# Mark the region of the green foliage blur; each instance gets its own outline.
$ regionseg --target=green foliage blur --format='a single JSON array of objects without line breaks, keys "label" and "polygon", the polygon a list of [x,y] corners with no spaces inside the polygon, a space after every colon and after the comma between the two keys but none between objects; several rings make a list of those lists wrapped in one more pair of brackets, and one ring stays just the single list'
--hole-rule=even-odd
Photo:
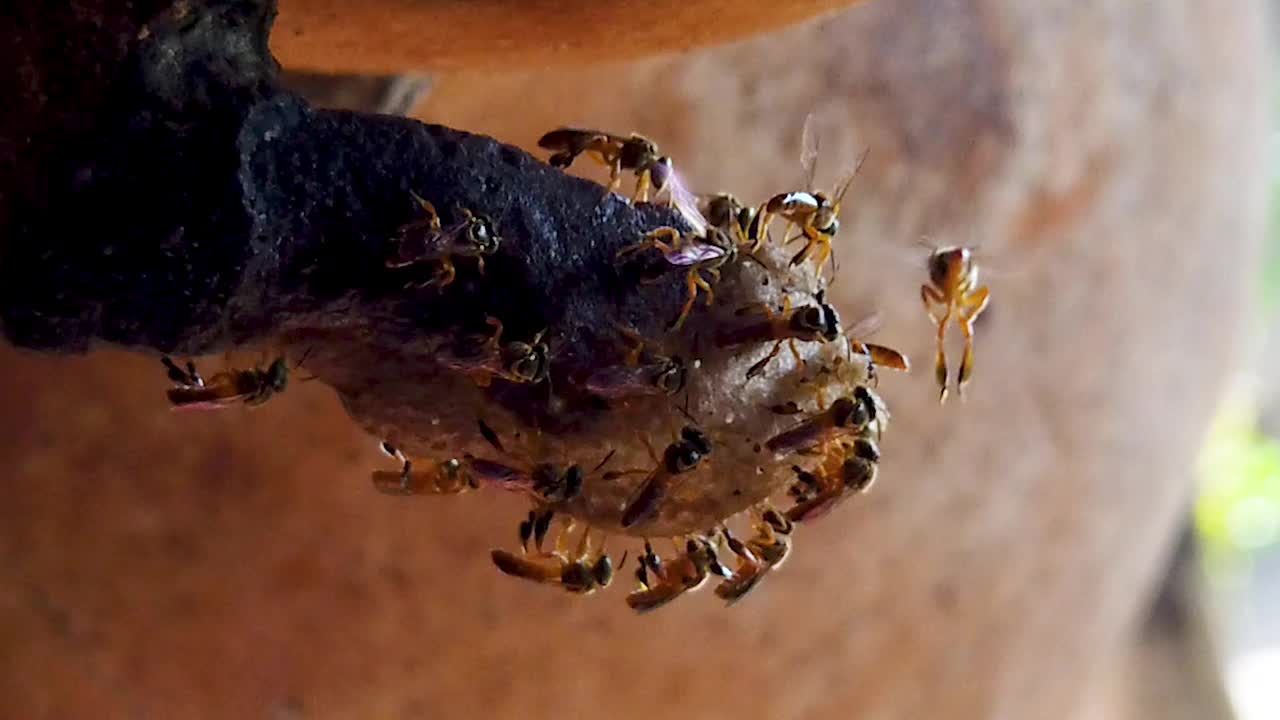
[{"label": "green foliage blur", "polygon": [[[1258,418],[1261,411],[1254,387],[1247,383],[1230,394],[1219,410],[1200,458],[1201,494],[1196,507],[1196,526],[1210,558],[1227,562],[1245,559],[1280,544],[1280,442],[1258,430]],[[1276,327],[1280,316],[1280,177],[1273,181],[1270,224],[1261,281],[1261,328],[1265,331]],[[1280,358],[1262,357],[1259,365],[1263,372],[1280,372]]]}]

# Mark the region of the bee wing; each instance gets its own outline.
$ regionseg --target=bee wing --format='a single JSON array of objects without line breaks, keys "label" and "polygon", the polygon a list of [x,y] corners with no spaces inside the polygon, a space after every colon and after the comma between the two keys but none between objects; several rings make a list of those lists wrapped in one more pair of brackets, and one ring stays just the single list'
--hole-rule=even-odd
[{"label": "bee wing", "polygon": [[883,318],[878,311],[873,311],[868,315],[845,328],[845,334],[852,342],[872,335],[881,328],[883,322]]},{"label": "bee wing", "polygon": [[644,387],[643,369],[619,365],[613,365],[598,370],[590,374],[584,382],[585,389],[594,394],[609,399],[614,399],[633,394],[640,388]]},{"label": "bee wing", "polygon": [[673,206],[697,235],[704,235],[708,224],[700,209],[699,197],[690,191],[685,183],[681,174],[673,168],[668,184]]},{"label": "bee wing", "polygon": [[820,141],[816,126],[815,114],[811,112],[806,117],[802,128],[801,157],[801,163],[804,174],[804,190],[813,191],[815,187],[817,161],[820,150]]},{"label": "bee wing", "polygon": [[762,565],[750,564],[741,568],[731,577],[718,585],[713,589],[716,596],[726,601],[726,605],[731,605],[746,596],[760,582],[764,574]]},{"label": "bee wing", "polygon": [[867,147],[850,169],[846,171],[840,184],[836,189],[833,203],[839,206],[853,181],[859,173],[870,152],[870,147]]},{"label": "bee wing", "polygon": [[664,255],[667,262],[677,266],[689,266],[718,258],[726,254],[726,250],[713,244],[695,240],[683,244],[678,250]]}]

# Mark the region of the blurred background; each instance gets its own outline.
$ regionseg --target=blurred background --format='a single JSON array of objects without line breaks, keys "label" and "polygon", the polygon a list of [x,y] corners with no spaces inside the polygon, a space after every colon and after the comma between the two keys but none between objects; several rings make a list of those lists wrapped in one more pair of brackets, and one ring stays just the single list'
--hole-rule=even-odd
[{"label": "blurred background", "polygon": [[[1275,132],[1265,2],[1113,4],[1104,0],[869,0],[837,14],[790,26],[795,3],[778,3],[778,27],[727,45],[620,62],[599,58],[600,37],[627,33],[629,49],[644,44],[645,23],[616,27],[572,2],[554,26],[532,25],[518,5],[467,31],[466,53],[492,48],[481,69],[444,61],[431,50],[450,28],[408,22],[444,3],[369,3],[347,18],[325,2],[285,2],[274,42],[293,86],[321,105],[393,112],[491,135],[534,152],[538,135],[561,124],[643,133],[657,140],[694,188],[757,200],[801,184],[800,129],[810,113],[823,137],[818,184],[831,185],[863,148],[872,148],[842,217],[835,296],[846,321],[877,312],[885,321],[874,340],[909,352],[918,371],[880,383],[894,417],[876,490],[799,534],[789,564],[747,601],[726,611],[706,592],[642,619],[628,614],[620,587],[584,600],[503,578],[488,564],[488,548],[513,543],[522,503],[481,493],[442,501],[380,497],[368,485],[368,470],[387,464],[320,383],[298,385],[257,411],[172,415],[164,405],[165,375],[154,357],[108,350],[81,358],[48,358],[0,348],[0,454],[8,473],[0,513],[0,717],[444,718],[448,717],[947,718],[1229,718],[1228,696],[1243,720],[1279,717],[1280,623],[1280,386],[1269,368],[1280,346],[1280,226],[1266,220],[1276,179],[1267,146]],[[939,408],[929,376],[932,329],[919,304],[924,238],[976,245],[994,301],[978,327],[978,367],[969,402]],[[523,31],[557,45],[559,63],[526,62],[501,39]],[[717,45],[715,12],[689,25],[690,46]],[[385,40],[368,17],[396,26]]]}]

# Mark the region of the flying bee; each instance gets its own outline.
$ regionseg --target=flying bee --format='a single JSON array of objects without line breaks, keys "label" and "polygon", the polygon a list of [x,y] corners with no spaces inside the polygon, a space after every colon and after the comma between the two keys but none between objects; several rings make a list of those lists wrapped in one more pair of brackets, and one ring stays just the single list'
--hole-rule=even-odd
[{"label": "flying bee", "polygon": [[[705,538],[691,538],[686,541],[684,552],[669,561],[661,561],[646,540],[644,554],[641,558],[641,566],[636,575],[641,587],[627,596],[626,603],[638,613],[649,612],[665,605],[685,593],[701,588],[713,573],[726,578],[729,573],[718,561],[715,546]],[[653,581],[648,577],[652,573]]]},{"label": "flying bee", "polygon": [[610,365],[593,372],[583,380],[582,385],[588,391],[603,398],[615,400],[630,397],[652,395],[673,395],[684,388],[687,377],[687,366],[679,355],[666,355],[645,351],[645,340],[633,331],[619,326],[617,331],[632,344],[623,365]]},{"label": "flying bee", "polygon": [[680,330],[693,308],[700,289],[705,293],[705,304],[710,307],[714,298],[713,284],[719,280],[721,267],[735,259],[737,255],[737,245],[730,236],[718,227],[708,227],[701,231],[683,232],[673,227],[661,227],[650,232],[639,242],[620,249],[617,254],[618,259],[639,251],[652,248],[658,251],[665,262],[664,271],[670,267],[688,268],[686,277],[687,299],[679,315],[670,328],[673,332]]},{"label": "flying bee", "polygon": [[448,227],[444,228],[434,205],[411,192],[413,198],[421,208],[424,217],[401,227],[396,238],[396,246],[392,255],[385,263],[388,268],[400,268],[428,262],[438,263],[432,278],[410,286],[418,287],[434,285],[442,289],[452,283],[456,277],[455,257],[475,257],[479,274],[484,274],[485,256],[494,254],[500,246],[501,239],[489,218],[472,212],[464,207],[457,210],[459,219]]},{"label": "flying bee", "polygon": [[[628,528],[651,519],[668,493],[677,476],[687,473],[695,469],[712,451],[711,440],[703,433],[690,425],[681,429],[680,438],[668,445],[660,460],[647,439],[644,444],[655,466],[624,506],[621,521],[622,527]],[[647,472],[642,470],[605,473],[606,480],[628,475]]]},{"label": "flying bee", "polygon": [[865,431],[850,444],[839,443],[840,465],[834,473],[796,473],[807,475],[802,481],[815,483],[814,492],[803,496],[797,496],[797,504],[787,511],[787,518],[793,522],[812,521],[825,514],[849,493],[862,493],[869,489],[877,477],[880,454],[878,446],[869,436],[870,432]]},{"label": "flying bee", "polygon": [[864,386],[858,386],[851,397],[839,397],[825,410],[805,420],[799,424],[772,437],[765,444],[766,448],[778,456],[809,450],[839,437],[858,434],[873,423],[878,428],[879,417],[883,404],[871,390]]},{"label": "flying bee", "polygon": [[744,543],[731,535],[726,528],[721,531],[731,550],[738,558],[738,565],[734,573],[726,580],[715,588],[715,594],[730,606],[740,600],[756,587],[768,572],[780,567],[788,557],[792,544],[790,538],[794,524],[783,514],[772,508],[767,508],[760,515],[754,526],[755,534]]},{"label": "flying bee", "polygon": [[979,287],[978,268],[970,249],[962,247],[942,247],[934,250],[927,260],[929,283],[921,286],[921,298],[926,311],[937,328],[937,345],[935,365],[935,379],[940,389],[939,402],[944,403],[948,395],[948,372],[945,351],[945,336],[947,327],[953,319],[959,326],[964,336],[964,354],[956,379],[957,392],[963,400],[964,388],[971,378],[974,360],[973,341],[973,324],[989,303],[989,290],[986,286]]},{"label": "flying bee", "polygon": [[[549,552],[542,551],[540,542],[535,546],[536,552],[530,555],[525,547],[520,555],[499,549],[491,550],[491,557],[495,565],[505,574],[545,584],[557,584],[567,591],[576,594],[590,594],[609,585],[614,577],[615,569],[611,559],[605,551],[603,538],[599,549],[593,553],[591,542],[592,531],[590,527],[583,531],[575,552],[567,554],[564,547],[564,539],[574,531],[574,525],[571,520],[569,524],[558,536],[556,550]],[[525,526],[522,522],[521,531],[523,540]]]},{"label": "flying bee", "polygon": [[458,494],[479,488],[475,479],[457,459],[429,463],[425,469],[416,466],[398,449],[384,441],[380,447],[384,453],[402,462],[402,469],[398,471],[376,470],[372,472],[372,481],[376,490],[385,494],[403,496],[428,494],[433,495],[443,495]]},{"label": "flying bee", "polygon": [[616,192],[620,185],[622,171],[633,171],[637,177],[634,201],[638,203],[648,202],[650,188],[654,189],[655,199],[667,189],[674,172],[671,158],[659,154],[658,146],[646,137],[633,133],[626,137],[595,130],[562,128],[544,134],[538,141],[539,147],[553,151],[548,161],[553,167],[568,168],[582,152],[610,169],[609,193]]},{"label": "flying bee", "polygon": [[[783,234],[786,244],[799,240],[805,240],[805,245],[790,261],[791,266],[799,265],[813,255],[817,254],[817,266],[820,271],[832,253],[832,240],[837,235],[840,225],[839,216],[843,199],[870,152],[866,150],[830,195],[813,189],[817,162],[819,155],[818,137],[813,127],[813,115],[806,117],[803,131],[801,160],[806,176],[806,190],[781,193],[770,198],[758,211],[761,235],[767,237],[767,230],[775,217],[781,217],[788,223]],[[792,224],[800,228],[800,234],[785,240]]]},{"label": "flying bee", "polygon": [[784,296],[781,312],[776,313],[767,305],[750,306],[739,310],[739,315],[761,309],[765,317],[716,333],[716,344],[723,348],[773,341],[774,345],[767,355],[748,369],[746,375],[748,379],[756,377],[779,353],[786,342],[799,367],[803,363],[799,351],[795,345],[795,341],[824,342],[836,340],[842,333],[836,309],[824,301],[824,291],[818,291],[815,304],[792,309],[790,296]]},{"label": "flying bee", "polygon": [[735,239],[738,245],[746,248],[748,253],[754,255],[763,244],[766,238],[765,228],[761,223],[765,216],[756,208],[742,204],[735,196],[727,193],[722,193],[704,197],[701,213],[709,225],[720,229]]},{"label": "flying bee", "polygon": [[284,356],[277,357],[265,368],[231,369],[215,374],[206,381],[198,372],[193,361],[187,361],[185,370],[177,365],[167,356],[161,359],[169,378],[175,385],[167,391],[168,399],[175,409],[212,409],[225,407],[240,401],[250,406],[258,406],[268,401],[272,396],[285,390],[288,382],[289,368]]},{"label": "flying bee", "polygon": [[481,387],[487,387],[494,376],[515,383],[536,384],[546,379],[550,361],[550,348],[542,339],[545,331],[537,333],[530,342],[516,341],[502,343],[503,325],[497,318],[490,317],[485,320],[494,330],[493,334],[484,340],[479,346],[461,354],[448,351],[439,352],[436,357],[438,362],[447,368],[467,374]]}]

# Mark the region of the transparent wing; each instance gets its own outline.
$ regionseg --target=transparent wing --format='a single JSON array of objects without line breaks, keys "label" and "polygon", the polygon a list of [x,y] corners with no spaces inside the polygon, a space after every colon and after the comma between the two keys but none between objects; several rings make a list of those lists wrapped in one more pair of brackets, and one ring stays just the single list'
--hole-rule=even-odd
[{"label": "transparent wing", "polygon": [[840,186],[837,188],[834,201],[837,205],[841,203],[845,195],[870,153],[870,147],[866,147],[857,160],[850,169],[846,171]]},{"label": "transparent wing", "polygon": [[802,134],[801,163],[804,174],[804,189],[808,191],[815,191],[816,171],[817,161],[820,150],[819,134],[816,127],[815,115],[811,112],[806,117],[803,125]]},{"label": "transparent wing", "polygon": [[726,250],[716,245],[697,240],[693,240],[683,244],[678,250],[664,255],[667,262],[677,266],[689,266],[718,258],[726,254]]},{"label": "transparent wing", "polygon": [[869,337],[879,330],[883,323],[883,318],[879,312],[873,312],[845,328],[845,333],[848,338],[855,341]]},{"label": "transparent wing", "polygon": [[689,190],[682,175],[674,168],[668,181],[672,204],[697,235],[704,235],[708,225],[707,221],[699,209],[699,197]]}]

